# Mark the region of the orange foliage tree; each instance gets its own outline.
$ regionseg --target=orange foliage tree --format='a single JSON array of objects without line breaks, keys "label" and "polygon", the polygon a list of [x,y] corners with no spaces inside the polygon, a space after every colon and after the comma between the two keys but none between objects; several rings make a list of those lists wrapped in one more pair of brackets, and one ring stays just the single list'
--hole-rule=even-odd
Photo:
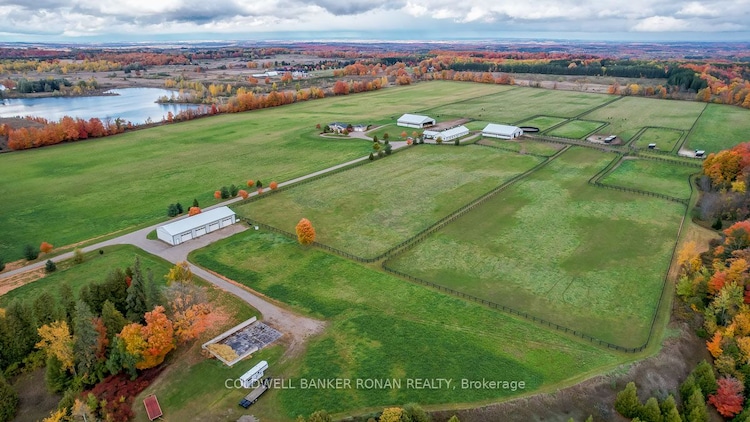
[{"label": "orange foliage tree", "polygon": [[193,216],[201,213],[201,209],[198,207],[190,207],[188,213],[189,216]]},{"label": "orange foliage tree", "polygon": [[41,252],[45,253],[49,253],[53,248],[53,245],[45,241],[41,243],[39,248]]},{"label": "orange foliage tree", "polygon": [[303,245],[309,245],[315,241],[316,233],[314,228],[309,220],[303,217],[299,222],[296,227],[296,235],[297,233],[299,243]]},{"label": "orange foliage tree", "polygon": [[221,199],[221,192],[217,190],[218,191],[215,191],[213,196],[217,199]]},{"label": "orange foliage tree", "polygon": [[172,322],[168,319],[164,313],[164,308],[160,306],[156,306],[154,310],[145,314],[146,326],[134,323],[125,326],[119,336],[125,343],[126,350],[129,354],[138,358],[138,361],[135,366],[138,369],[147,369],[158,365],[163,362],[166,355],[175,348],[174,339],[174,330]]},{"label": "orange foliage tree", "polygon": [[723,337],[720,331],[716,331],[713,336],[711,340],[707,342],[707,348],[714,358],[717,358],[722,355],[723,351],[721,347],[721,343],[723,339]]},{"label": "orange foliage tree", "polygon": [[245,190],[239,190],[238,193],[239,196],[244,199],[248,198],[249,195],[247,191]]},{"label": "orange foliage tree", "polygon": [[247,181],[247,186],[250,187],[254,187],[255,185],[255,181],[251,179]]},{"label": "orange foliage tree", "polygon": [[269,188],[272,190],[276,190],[278,187],[278,183],[274,181],[273,181],[269,184]]}]

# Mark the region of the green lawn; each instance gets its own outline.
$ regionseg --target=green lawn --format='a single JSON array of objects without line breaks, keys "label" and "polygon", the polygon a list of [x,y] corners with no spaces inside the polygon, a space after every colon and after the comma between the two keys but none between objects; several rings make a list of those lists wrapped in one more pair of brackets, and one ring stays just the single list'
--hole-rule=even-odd
[{"label": "green lawn", "polygon": [[403,272],[552,321],[624,347],[637,347],[645,342],[657,303],[684,207],[668,201],[591,186],[586,181],[613,159],[613,155],[582,148],[573,148],[546,166],[457,220],[387,264]]},{"label": "green lawn", "polygon": [[552,136],[574,139],[581,139],[607,124],[599,121],[577,120],[572,120],[550,131],[548,134]]},{"label": "green lawn", "polygon": [[689,135],[686,145],[689,149],[700,149],[710,152],[717,152],[721,150],[730,148],[738,143],[750,141],[750,110],[732,106],[713,104],[708,104],[705,110],[697,122],[693,130]]},{"label": "green lawn", "polygon": [[546,130],[563,122],[568,119],[558,117],[548,116],[538,116],[533,118],[519,122],[518,123],[519,126],[526,126],[535,127],[539,128],[540,132]]},{"label": "green lawn", "polygon": [[641,159],[628,159],[622,161],[617,168],[600,181],[605,184],[625,187],[663,194],[678,198],[689,199],[691,192],[690,185],[688,179],[690,175],[697,173],[701,169],[670,163]]},{"label": "green lawn", "polygon": [[[216,243],[191,255],[191,260],[248,286],[305,313],[329,320],[329,327],[324,334],[312,340],[301,360],[287,365],[283,377],[296,384],[302,378],[340,378],[352,380],[361,379],[452,378],[456,384],[462,379],[492,379],[525,381],[527,392],[618,362],[621,356],[491,309],[400,280],[389,275],[313,248],[300,247],[295,241],[273,233],[252,231],[242,233]],[[254,412],[279,412],[289,418],[323,408],[331,412],[347,412],[365,408],[377,408],[414,401],[425,405],[434,404],[466,403],[504,398],[521,393],[500,389],[457,389],[443,388],[432,390],[407,388],[405,382],[400,389],[285,389],[254,404]],[[278,415],[272,420],[284,420]]]},{"label": "green lawn", "polygon": [[625,141],[629,141],[641,129],[648,126],[663,127],[686,131],[689,130],[700,114],[705,104],[696,102],[653,99],[637,97],[621,97],[623,98],[583,116],[586,120],[594,120],[608,122],[608,126],[604,127],[599,133],[607,135],[616,135]]},{"label": "green lawn", "polygon": [[[108,138],[0,155],[0,196],[6,198],[4,212],[0,214],[0,254],[7,262],[19,258],[26,242],[35,246],[46,240],[58,247],[149,222],[154,223],[165,219],[168,204],[179,201],[186,207],[197,197],[202,207],[215,203],[212,193],[223,185],[242,184],[248,179],[280,182],[365,155],[371,148],[367,142],[354,139],[322,139],[314,125],[333,121],[394,120],[405,111],[445,103],[446,99],[463,100],[488,92],[498,92],[501,87],[449,82],[439,82],[306,102],[282,107],[237,114],[216,116],[133,132]],[[442,95],[434,95],[437,88]]]},{"label": "green lawn", "polygon": [[683,137],[684,131],[665,128],[646,128],[637,138],[634,143],[637,147],[647,149],[649,144],[656,144],[656,149],[663,151],[672,151],[677,143]]},{"label": "green lawn", "polygon": [[269,196],[261,200],[234,207],[236,213],[252,219],[293,233],[300,218],[308,218],[316,229],[317,241],[361,257],[373,257],[384,252],[507,180],[541,162],[540,158],[493,149],[474,146],[448,148],[424,145],[412,148],[377,161]]},{"label": "green lawn", "polygon": [[506,149],[510,149],[516,151],[546,156],[551,156],[564,147],[564,145],[560,144],[525,139],[507,140],[489,137],[482,137],[478,143],[484,145],[495,146]]},{"label": "green lawn", "polygon": [[478,97],[473,99],[430,108],[426,106],[419,112],[435,118],[439,121],[455,118],[468,118],[496,123],[514,124],[523,121],[525,125],[528,119],[539,115],[563,118],[571,118],[601,105],[614,98],[607,95],[517,87],[511,88],[506,87],[506,91],[497,94]]}]

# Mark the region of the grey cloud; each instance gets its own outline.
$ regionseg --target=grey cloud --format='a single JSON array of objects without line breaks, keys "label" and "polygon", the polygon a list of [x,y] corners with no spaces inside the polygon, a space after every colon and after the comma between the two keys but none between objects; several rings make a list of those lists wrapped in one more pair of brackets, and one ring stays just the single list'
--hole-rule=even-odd
[{"label": "grey cloud", "polygon": [[323,8],[333,15],[340,16],[355,15],[377,9],[400,9],[405,5],[405,1],[388,1],[381,3],[375,1],[365,0],[342,1],[336,0],[313,0],[311,3]]}]

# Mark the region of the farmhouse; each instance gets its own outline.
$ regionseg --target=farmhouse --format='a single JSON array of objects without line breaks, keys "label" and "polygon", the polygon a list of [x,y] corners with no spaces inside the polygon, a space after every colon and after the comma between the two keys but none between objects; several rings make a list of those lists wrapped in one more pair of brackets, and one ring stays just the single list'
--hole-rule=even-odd
[{"label": "farmhouse", "polygon": [[465,126],[461,125],[459,126],[441,131],[436,131],[426,130],[422,133],[425,139],[435,139],[440,138],[444,141],[448,141],[465,136],[469,134],[469,130]]},{"label": "farmhouse", "polygon": [[436,120],[426,116],[409,114],[405,114],[397,120],[397,125],[403,127],[422,128],[431,126],[436,124]]},{"label": "farmhouse", "polygon": [[518,127],[514,126],[489,123],[482,131],[482,135],[486,137],[491,137],[505,139],[514,139],[522,135],[523,135],[523,130]]},{"label": "farmhouse", "polygon": [[235,213],[225,206],[203,212],[199,214],[192,216],[160,226],[156,230],[158,239],[159,239],[171,245],[177,245],[184,242],[217,230],[235,223],[236,219]]}]

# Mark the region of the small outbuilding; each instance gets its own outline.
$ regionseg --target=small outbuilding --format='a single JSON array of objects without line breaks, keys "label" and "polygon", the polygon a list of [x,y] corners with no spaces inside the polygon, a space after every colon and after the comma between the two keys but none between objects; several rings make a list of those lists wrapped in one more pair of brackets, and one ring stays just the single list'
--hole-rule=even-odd
[{"label": "small outbuilding", "polygon": [[423,128],[431,126],[436,124],[436,120],[427,116],[410,114],[403,114],[397,121],[397,125],[402,127]]},{"label": "small outbuilding", "polygon": [[199,214],[185,218],[160,226],[156,230],[157,234],[157,238],[171,245],[177,245],[235,223],[237,221],[235,213],[227,207],[223,206],[203,212]]},{"label": "small outbuilding", "polygon": [[444,141],[448,141],[465,136],[469,134],[469,129],[462,125],[441,131],[437,131],[425,130],[423,133],[423,137],[426,139],[435,139],[440,138]]},{"label": "small outbuilding", "polygon": [[503,139],[514,139],[523,135],[523,130],[519,127],[507,125],[490,123],[482,131],[482,135],[486,137],[491,137]]}]

